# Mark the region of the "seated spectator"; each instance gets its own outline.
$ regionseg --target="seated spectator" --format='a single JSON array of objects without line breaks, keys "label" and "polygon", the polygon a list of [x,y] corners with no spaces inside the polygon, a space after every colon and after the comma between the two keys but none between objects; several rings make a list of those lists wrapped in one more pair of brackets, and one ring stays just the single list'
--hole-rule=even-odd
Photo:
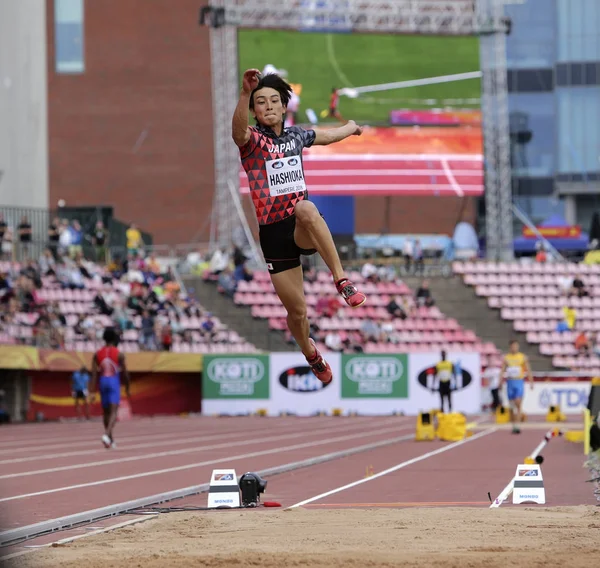
[{"label": "seated spectator", "polygon": [[173,335],[179,335],[183,337],[185,329],[182,324],[180,315],[176,312],[170,319],[171,331]]},{"label": "seated spectator", "polygon": [[590,346],[591,348],[590,342],[585,332],[581,331],[577,336],[574,343],[579,355],[590,355]]},{"label": "seated spectator", "polygon": [[166,351],[170,351],[172,346],[173,340],[171,329],[169,325],[162,325],[160,331],[160,338],[162,350]]},{"label": "seated spectator", "polygon": [[390,321],[382,321],[380,325],[381,329],[380,340],[387,343],[391,343],[395,344],[399,343],[400,338],[396,331],[392,322]]},{"label": "seated spectator", "polygon": [[407,318],[407,315],[403,307],[403,301],[401,296],[396,296],[391,299],[387,305],[386,309],[390,315],[394,318],[398,318],[403,320]]},{"label": "seated spectator", "polygon": [[429,287],[429,281],[424,279],[416,293],[416,302],[418,306],[424,306],[429,307],[434,306],[435,302],[431,294]]},{"label": "seated spectator", "polygon": [[363,342],[379,342],[380,338],[381,332],[380,326],[376,322],[372,320],[367,318],[363,322],[361,326],[361,331]]},{"label": "seated spectator", "polygon": [[577,313],[575,309],[569,306],[563,307],[563,312],[564,318],[562,322],[559,322],[559,328],[557,328],[557,331],[561,332],[563,331],[574,330],[577,318]]},{"label": "seated spectator", "polygon": [[341,336],[338,331],[331,330],[326,334],[324,344],[325,342],[326,347],[332,351],[337,352],[343,352],[344,346],[342,341]]},{"label": "seated spectator", "polygon": [[568,275],[564,275],[557,278],[557,282],[562,294],[566,295],[570,295],[573,286],[573,278]]},{"label": "seated spectator", "polygon": [[367,261],[362,267],[361,274],[364,280],[368,282],[377,283],[379,282],[379,278],[377,272],[377,267],[371,262]]},{"label": "seated spectator", "polygon": [[590,343],[592,350],[596,356],[600,357],[600,334],[598,333],[593,333],[590,337]]},{"label": "seated spectator", "polygon": [[226,269],[229,265],[229,261],[228,256],[225,249],[216,249],[211,258],[209,266],[209,270],[210,274],[214,275],[218,275]]},{"label": "seated spectator", "polygon": [[313,267],[307,266],[305,269],[303,265],[303,280],[306,282],[313,283],[317,281],[318,275],[316,269]]},{"label": "seated spectator", "polygon": [[233,298],[237,287],[237,283],[234,277],[230,268],[226,267],[221,271],[219,272],[217,288],[220,293]]},{"label": "seated spectator", "polygon": [[540,241],[539,240],[536,244],[536,248],[537,252],[536,251],[535,261],[539,263],[545,263],[547,260],[547,254],[545,248],[544,242]]},{"label": "seated spectator", "polygon": [[216,324],[213,318],[211,313],[210,312],[206,314],[205,320],[200,324],[200,333],[209,341],[213,341],[217,333],[216,328]]},{"label": "seated spectator", "polygon": [[572,281],[572,288],[569,295],[573,295],[579,297],[579,298],[584,297],[588,297],[589,293],[583,281],[578,274]]},{"label": "seated spectator", "polygon": [[54,269],[56,262],[54,257],[50,248],[46,248],[43,253],[40,257],[38,261],[41,276],[46,276],[55,275]]},{"label": "seated spectator", "polygon": [[122,331],[134,329],[134,325],[128,315],[123,303],[123,299],[119,299],[115,301],[113,310],[112,317],[116,324],[118,328]]},{"label": "seated spectator", "polygon": [[158,262],[154,253],[152,253],[147,259],[145,265],[146,271],[156,278],[161,275],[161,268]]}]

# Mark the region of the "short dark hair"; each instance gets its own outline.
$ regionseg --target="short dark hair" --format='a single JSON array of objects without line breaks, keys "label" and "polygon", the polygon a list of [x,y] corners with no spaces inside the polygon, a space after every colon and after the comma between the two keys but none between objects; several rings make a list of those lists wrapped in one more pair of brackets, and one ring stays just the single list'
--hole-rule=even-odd
[{"label": "short dark hair", "polygon": [[518,344],[519,343],[517,339],[511,339],[509,343],[509,346],[514,344]]},{"label": "short dark hair", "polygon": [[120,340],[119,333],[112,327],[107,327],[103,334],[103,339],[106,344],[109,345],[117,346]]},{"label": "short dark hair", "polygon": [[291,98],[292,92],[292,87],[283,78],[276,74],[270,73],[261,77],[257,86],[252,92],[250,97],[249,106],[250,109],[254,109],[254,96],[257,91],[265,87],[274,89],[279,93],[283,106],[287,106]]}]

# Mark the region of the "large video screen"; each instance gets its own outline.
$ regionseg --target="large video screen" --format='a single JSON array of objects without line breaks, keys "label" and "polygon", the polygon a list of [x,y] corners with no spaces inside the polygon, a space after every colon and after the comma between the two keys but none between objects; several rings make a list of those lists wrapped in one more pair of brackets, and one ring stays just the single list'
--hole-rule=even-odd
[{"label": "large video screen", "polygon": [[[367,127],[364,134],[330,146],[312,148],[305,155],[306,178],[313,193],[380,194],[480,195],[483,191],[481,119],[480,106],[479,50],[477,37],[416,36],[267,30],[239,30],[238,43],[240,76],[246,68],[276,71],[283,75],[293,87],[298,99],[292,122],[317,127],[334,127],[350,119]],[[241,176],[242,188],[246,187],[245,176]],[[353,172],[345,176],[344,170]]]}]

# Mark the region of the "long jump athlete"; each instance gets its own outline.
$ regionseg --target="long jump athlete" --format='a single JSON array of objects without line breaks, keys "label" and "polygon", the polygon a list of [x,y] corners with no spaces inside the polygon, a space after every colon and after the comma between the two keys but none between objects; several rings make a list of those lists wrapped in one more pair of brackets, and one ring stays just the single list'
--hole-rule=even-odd
[{"label": "long jump athlete", "polygon": [[106,449],[116,447],[114,440],[113,432],[117,419],[117,413],[120,402],[121,375],[125,384],[126,396],[130,399],[130,380],[128,371],[126,367],[124,354],[118,350],[119,334],[112,328],[106,328],[103,335],[105,346],[95,353],[92,363],[92,375],[90,389],[90,396],[93,402],[96,387],[98,384],[100,393],[103,412],[103,422],[105,431],[101,439]]},{"label": "long jump athlete", "polygon": [[[242,163],[247,175],[259,225],[259,240],[275,290],[286,310],[288,327],[302,351],[315,376],[325,384],[332,381],[332,370],[310,338],[300,256],[319,253],[331,271],[336,288],[349,306],[356,308],[364,304],[367,298],[346,276],[329,229],[315,205],[309,201],[302,162],[302,149],[314,145],[326,145],[340,141],[350,136],[362,134],[362,129],[353,120],[338,128],[320,131],[308,130],[295,126],[284,128],[285,114],[292,90],[289,84],[276,74],[261,75],[257,69],[250,69],[244,72],[242,88],[232,122],[232,137],[239,149]],[[257,126],[249,126],[248,118],[249,109],[256,121]]]}]

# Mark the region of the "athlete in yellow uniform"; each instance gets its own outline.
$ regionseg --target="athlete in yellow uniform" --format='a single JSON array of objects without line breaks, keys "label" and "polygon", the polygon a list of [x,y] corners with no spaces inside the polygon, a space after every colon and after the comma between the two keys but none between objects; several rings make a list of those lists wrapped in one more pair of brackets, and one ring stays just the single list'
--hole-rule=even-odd
[{"label": "athlete in yellow uniform", "polygon": [[454,366],[452,362],[446,360],[446,351],[441,351],[441,361],[436,366],[436,378],[439,384],[439,390],[441,401],[441,412],[444,413],[444,399],[447,398],[448,402],[448,411],[452,413],[451,390],[451,380],[454,375]]},{"label": "athlete in yellow uniform", "polygon": [[527,356],[519,351],[519,344],[515,339],[509,343],[509,351],[505,356],[502,364],[501,375],[501,381],[500,389],[506,381],[507,389],[507,397],[512,408],[513,428],[513,433],[517,434],[521,432],[517,425],[521,422],[522,417],[521,412],[522,401],[524,394],[524,380],[526,373],[532,389],[533,387],[533,377]]}]

